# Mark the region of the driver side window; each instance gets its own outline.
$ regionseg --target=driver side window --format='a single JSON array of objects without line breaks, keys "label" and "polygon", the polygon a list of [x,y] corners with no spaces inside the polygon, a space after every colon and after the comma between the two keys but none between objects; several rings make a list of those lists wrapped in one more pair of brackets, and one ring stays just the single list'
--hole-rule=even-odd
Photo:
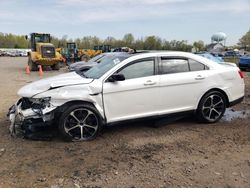
[{"label": "driver side window", "polygon": [[153,59],[147,59],[143,60],[137,61],[131,64],[130,64],[121,70],[117,73],[123,74],[126,80],[129,79],[139,78],[142,77],[146,77],[154,75],[154,64],[155,64]]}]

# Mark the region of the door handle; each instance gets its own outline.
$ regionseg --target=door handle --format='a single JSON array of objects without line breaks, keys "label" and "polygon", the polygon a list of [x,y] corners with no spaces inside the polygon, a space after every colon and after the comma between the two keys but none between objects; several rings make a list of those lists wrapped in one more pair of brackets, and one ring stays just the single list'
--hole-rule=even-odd
[{"label": "door handle", "polygon": [[146,86],[151,85],[155,85],[157,83],[152,81],[152,80],[148,80],[143,84]]},{"label": "door handle", "polygon": [[205,79],[205,77],[201,75],[197,75],[199,76],[195,77],[195,80],[201,80]]}]

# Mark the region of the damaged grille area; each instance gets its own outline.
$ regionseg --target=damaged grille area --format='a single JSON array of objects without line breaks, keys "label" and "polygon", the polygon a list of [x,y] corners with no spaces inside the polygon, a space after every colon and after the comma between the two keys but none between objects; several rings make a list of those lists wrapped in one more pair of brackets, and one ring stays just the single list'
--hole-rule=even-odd
[{"label": "damaged grille area", "polygon": [[44,109],[46,107],[46,103],[45,105],[44,101],[40,101],[40,103],[32,102],[29,98],[25,98],[25,97],[20,100],[21,104],[21,108],[22,110],[31,109],[29,108],[34,109]]},{"label": "damaged grille area", "polygon": [[49,109],[47,108],[51,107],[50,102],[51,97],[37,98],[31,98],[23,97],[18,100],[17,103],[10,108],[8,114],[7,114],[11,121],[11,124],[9,128],[11,135],[21,137],[32,139],[40,140],[40,139],[44,140],[50,139],[52,138],[51,133],[44,136],[39,136],[42,132],[51,131],[54,127],[54,108]]}]

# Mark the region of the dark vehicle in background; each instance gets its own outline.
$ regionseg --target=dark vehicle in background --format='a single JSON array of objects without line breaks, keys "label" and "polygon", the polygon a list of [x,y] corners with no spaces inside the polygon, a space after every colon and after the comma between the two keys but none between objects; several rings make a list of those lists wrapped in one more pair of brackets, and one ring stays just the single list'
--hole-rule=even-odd
[{"label": "dark vehicle in background", "polygon": [[84,71],[82,70],[87,70],[94,66],[95,65],[100,61],[100,59],[104,57],[106,53],[101,53],[103,54],[100,54],[92,58],[87,62],[85,61],[80,61],[69,65],[68,67],[69,71],[81,70]]},{"label": "dark vehicle in background", "polygon": [[224,57],[239,57],[240,55],[238,51],[226,51],[224,55]]},{"label": "dark vehicle in background", "polygon": [[244,71],[248,70],[249,68],[250,70],[250,56],[242,56],[241,58],[240,56],[239,64],[239,68]]},{"label": "dark vehicle in background", "polygon": [[84,72],[88,70],[98,64],[106,61],[113,58],[113,57],[120,56],[118,57],[122,56],[122,58],[125,54],[129,54],[126,52],[112,52],[108,53],[103,53],[91,59],[87,62],[81,61],[83,62],[78,62],[70,65],[69,67],[69,71],[77,71]]}]

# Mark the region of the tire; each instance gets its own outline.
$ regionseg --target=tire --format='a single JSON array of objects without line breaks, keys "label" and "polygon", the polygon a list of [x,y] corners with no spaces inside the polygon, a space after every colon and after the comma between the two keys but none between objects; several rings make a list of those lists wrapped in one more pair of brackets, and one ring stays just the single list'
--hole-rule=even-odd
[{"label": "tire", "polygon": [[103,126],[102,119],[99,113],[96,109],[96,108],[89,104],[74,104],[64,109],[66,109],[62,114],[61,116],[60,116],[58,128],[59,126],[59,131],[62,137],[65,141],[83,141],[92,140],[96,138]]},{"label": "tire", "polygon": [[211,91],[203,96],[199,103],[198,108],[196,111],[196,115],[199,121],[205,123],[214,123],[220,120],[224,114],[226,109],[226,97],[221,92],[217,91]]},{"label": "tire", "polygon": [[38,67],[36,63],[32,61],[31,57],[29,57],[28,64],[29,67],[31,71],[38,71]]},{"label": "tire", "polygon": [[52,70],[59,70],[60,68],[60,63],[57,63],[51,66]]}]

